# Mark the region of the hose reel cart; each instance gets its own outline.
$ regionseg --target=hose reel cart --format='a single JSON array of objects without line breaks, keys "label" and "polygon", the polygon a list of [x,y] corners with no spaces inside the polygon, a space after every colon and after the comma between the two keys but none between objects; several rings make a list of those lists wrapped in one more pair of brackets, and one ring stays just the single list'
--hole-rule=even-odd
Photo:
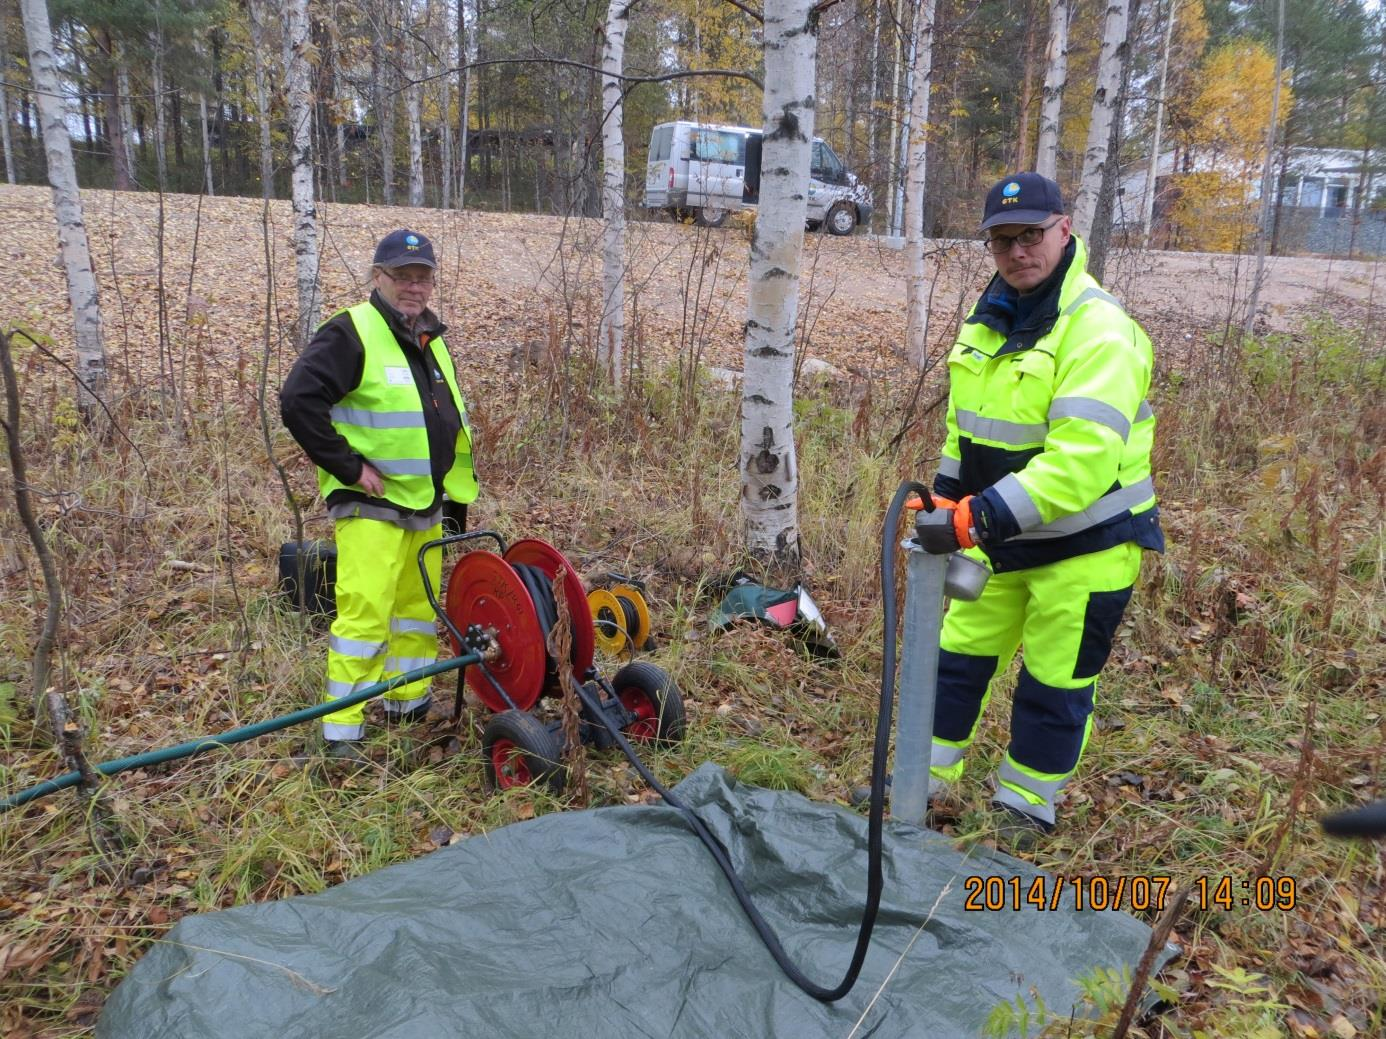
[{"label": "hose reel cart", "polygon": [[[558,718],[544,719],[535,711],[543,698],[561,696],[560,668],[549,651],[549,635],[558,620],[553,586],[560,581],[571,620],[571,668],[574,679],[585,687],[578,727],[580,742],[604,750],[615,745],[608,724],[634,743],[666,745],[682,740],[686,719],[682,696],[666,671],[643,660],[626,663],[609,682],[596,667],[594,657],[599,639],[604,652],[614,652],[625,638],[634,651],[649,635],[648,611],[637,589],[628,585],[592,597],[605,622],[598,625],[579,573],[555,547],[539,539],[522,539],[508,546],[494,531],[475,531],[441,538],[422,547],[420,555],[440,545],[480,539],[495,541],[498,551],[476,548],[460,556],[446,582],[445,605],[440,606],[425,576],[429,598],[448,631],[454,653],[459,654],[493,643],[500,648],[495,658],[464,668],[459,686],[459,710],[462,681],[492,714],[483,727],[482,744],[487,777],[500,789],[537,783],[559,793],[566,780],[562,723]],[[598,704],[607,724],[593,714],[588,703]],[[617,624],[608,614],[619,608]]]}]

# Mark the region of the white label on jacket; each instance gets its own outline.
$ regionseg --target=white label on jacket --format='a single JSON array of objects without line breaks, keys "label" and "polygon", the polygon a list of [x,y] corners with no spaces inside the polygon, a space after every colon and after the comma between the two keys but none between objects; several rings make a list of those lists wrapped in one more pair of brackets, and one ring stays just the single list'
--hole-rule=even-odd
[{"label": "white label on jacket", "polygon": [[388,385],[412,385],[413,379],[410,369],[406,366],[402,367],[387,366],[384,370]]}]

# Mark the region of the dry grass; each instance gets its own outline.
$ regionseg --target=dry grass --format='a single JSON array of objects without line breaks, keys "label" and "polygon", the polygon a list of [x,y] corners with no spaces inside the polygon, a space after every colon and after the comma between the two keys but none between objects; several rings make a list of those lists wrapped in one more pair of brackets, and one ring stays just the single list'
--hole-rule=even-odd
[{"label": "dry grass", "polygon": [[[1353,333],[1324,324],[1240,351],[1210,349],[1205,362],[1161,375],[1157,469],[1171,551],[1151,560],[1101,691],[1100,728],[1068,803],[1061,832],[1036,859],[1063,874],[1250,878],[1260,869],[1297,878],[1298,906],[1293,912],[1208,909],[1187,914],[1176,934],[1185,952],[1164,976],[1179,1004],[1145,1034],[1234,1037],[1386,1033],[1381,848],[1324,841],[1313,817],[1379,795],[1386,655],[1386,418],[1382,364]],[[703,582],[730,569],[738,545],[735,396],[680,386],[674,366],[617,392],[597,390],[579,358],[528,368],[477,406],[485,496],[477,519],[504,532],[548,538],[591,572],[626,571],[650,582],[660,653],[689,699],[690,738],[651,763],[669,781],[710,758],[752,781],[837,799],[866,773],[881,645],[876,565],[883,509],[900,478],[931,475],[938,416],[927,416],[892,453],[883,447],[902,425],[903,396],[878,387],[871,399],[843,400],[833,387],[806,390],[798,406],[803,540],[813,587],[847,655],[833,668],[809,662],[778,637],[750,628],[708,638]],[[25,447],[69,596],[57,678],[88,727],[90,756],[101,761],[296,709],[316,697],[324,637],[273,600],[274,554],[291,525],[255,427],[252,386],[190,374],[181,436],[162,395],[118,385],[116,420],[131,440],[92,441],[76,422],[66,382],[32,353],[20,359],[26,379]],[[183,914],[310,891],[563,804],[538,794],[485,792],[474,723],[452,742],[441,721],[421,732],[378,736],[375,772],[330,783],[295,763],[314,737],[303,729],[108,782],[104,798],[121,844],[89,803],[66,793],[0,818],[0,1034],[85,1035],[108,992],[143,949]],[[0,791],[11,792],[60,770],[36,738],[23,701],[27,659],[44,600],[17,523],[8,509],[0,517],[5,610],[0,638]],[[953,833],[961,843],[992,840],[982,779],[1003,748],[1008,705],[1003,695],[989,710]],[[588,772],[596,805],[639,798],[638,783],[624,764],[604,757]],[[306,514],[315,516],[311,473],[282,433],[273,450],[289,467]],[[1110,1021],[1124,994],[1119,979],[1090,979],[1093,1003]],[[308,535],[331,533],[316,517]]]}]

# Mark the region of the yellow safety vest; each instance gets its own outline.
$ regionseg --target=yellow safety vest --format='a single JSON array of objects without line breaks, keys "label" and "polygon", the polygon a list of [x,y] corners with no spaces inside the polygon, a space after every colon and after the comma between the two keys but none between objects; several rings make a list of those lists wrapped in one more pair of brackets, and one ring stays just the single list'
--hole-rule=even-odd
[{"label": "yellow safety vest", "polygon": [[[434,492],[428,437],[420,392],[400,342],[379,310],[368,301],[347,309],[365,352],[360,384],[330,410],[332,426],[383,476],[383,498],[403,509],[423,510],[433,502]],[[443,480],[446,497],[461,504],[476,499],[478,488],[473,466],[470,429],[464,400],[458,388],[453,364],[443,339],[438,336],[426,348],[451,391],[462,421],[456,443],[454,464]],[[318,468],[318,484],[324,500],[336,489],[359,489]]]}]

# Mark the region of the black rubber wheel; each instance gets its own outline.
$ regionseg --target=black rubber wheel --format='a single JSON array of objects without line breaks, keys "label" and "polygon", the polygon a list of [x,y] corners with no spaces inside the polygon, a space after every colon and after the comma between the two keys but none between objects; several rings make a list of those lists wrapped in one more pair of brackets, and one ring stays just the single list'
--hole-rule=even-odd
[{"label": "black rubber wheel", "polygon": [[681,694],[675,683],[663,669],[645,662],[633,662],[620,669],[612,681],[612,686],[623,705],[637,715],[637,719],[626,726],[622,733],[633,742],[667,746],[682,741],[686,727],[686,714]]},{"label": "black rubber wheel", "polygon": [[857,215],[855,207],[849,203],[843,202],[838,202],[830,209],[825,218],[824,225],[830,234],[837,236],[850,236],[857,226]]},{"label": "black rubber wheel", "polygon": [[702,207],[696,211],[695,223],[700,226],[715,228],[721,228],[726,222],[729,215],[729,210],[721,208]]},{"label": "black rubber wheel", "polygon": [[560,739],[537,718],[526,711],[506,710],[492,716],[484,727],[482,741],[487,778],[495,789],[505,789],[534,785],[545,787],[555,793],[561,792],[566,782],[566,770],[562,763],[563,748]]}]

